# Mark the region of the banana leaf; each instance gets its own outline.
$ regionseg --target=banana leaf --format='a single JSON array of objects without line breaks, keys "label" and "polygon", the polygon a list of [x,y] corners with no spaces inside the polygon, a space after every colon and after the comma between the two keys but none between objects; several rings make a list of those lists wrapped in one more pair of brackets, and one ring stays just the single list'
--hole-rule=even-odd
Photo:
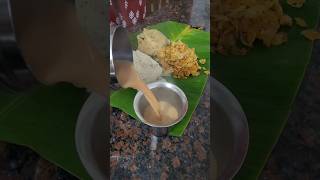
[{"label": "banana leaf", "polygon": [[[279,137],[286,123],[292,106],[311,56],[312,47],[312,43],[299,34],[303,29],[295,26],[289,30],[287,43],[283,45],[271,48],[267,48],[259,44],[254,48],[245,56],[224,56],[216,54],[213,55],[213,68],[215,77],[233,92],[241,104],[246,114],[250,129],[250,141],[248,154],[243,166],[235,179],[248,180],[257,179],[268,157]],[[300,9],[290,7],[283,1],[284,12],[293,17],[300,17],[304,18],[311,28],[315,28],[318,21],[320,2],[319,0],[308,0],[304,6]]]},{"label": "banana leaf", "polygon": [[[210,60],[210,37],[209,33],[204,31],[192,28],[188,25],[170,21],[151,26],[146,28],[151,28],[159,30],[161,32],[168,38],[172,41],[176,41],[180,40],[185,43],[191,48],[195,48],[196,53],[199,59],[206,58],[206,63],[202,66],[209,70]],[[183,90],[187,97],[189,104],[188,110],[183,120],[174,126],[170,127],[169,131],[169,135],[176,136],[182,136],[184,131],[188,125],[194,111],[198,104],[206,83],[208,79],[208,75],[207,75],[202,72],[199,76],[195,77],[190,77],[186,79],[175,79],[170,77],[166,78],[167,81],[175,84]],[[121,89],[112,93],[110,98],[110,102],[111,106],[118,108],[129,114],[131,116],[136,119],[138,119],[134,111],[133,106],[133,100],[135,95],[137,91],[132,89]],[[131,34],[132,45],[137,48],[137,41],[136,37],[137,33]]]},{"label": "banana leaf", "polygon": [[4,91],[0,91],[0,140],[29,147],[40,154],[44,158],[63,168],[72,174],[83,179],[90,179],[81,163],[75,148],[74,137],[75,124],[78,116],[78,114],[88,95],[84,90],[78,89],[70,85],[60,84],[59,85],[48,87],[43,86],[35,88],[27,92],[15,94]]}]

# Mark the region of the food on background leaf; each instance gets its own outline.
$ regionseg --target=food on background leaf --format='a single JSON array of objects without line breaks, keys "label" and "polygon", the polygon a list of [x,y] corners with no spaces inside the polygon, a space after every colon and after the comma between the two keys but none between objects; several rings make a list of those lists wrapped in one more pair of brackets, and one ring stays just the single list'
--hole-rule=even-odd
[{"label": "food on background leaf", "polygon": [[296,17],[294,18],[297,25],[304,28],[307,27],[308,27],[308,26],[304,19],[300,18],[301,17]]},{"label": "food on background leaf", "polygon": [[278,33],[274,36],[272,41],[272,45],[277,46],[282,44],[288,41],[288,38],[286,33],[281,32],[279,33]]},{"label": "food on background leaf", "polygon": [[163,71],[161,67],[156,61],[146,54],[145,54],[138,50],[134,51],[133,52],[133,57],[134,67],[137,72],[139,76],[145,83],[150,83],[159,80],[160,77]]},{"label": "food on background leaf", "polygon": [[305,1],[306,0],[287,0],[287,3],[291,6],[296,8],[300,8],[304,5]]},{"label": "food on background leaf", "polygon": [[278,31],[282,25],[292,25],[292,19],[288,15],[284,14],[281,6],[279,0],[222,0],[219,1],[213,1],[212,35],[213,39],[213,47],[214,51],[223,54],[245,55],[256,40],[261,40],[265,46],[269,47],[273,45],[278,45],[283,43],[286,39],[283,33]]},{"label": "food on background leaf", "polygon": [[189,77],[190,75],[194,76],[198,76],[200,73],[199,71],[200,67],[198,63],[198,59],[196,55],[195,50],[194,48],[189,48],[187,45],[180,41],[176,41],[178,42],[171,42],[169,46],[164,47],[157,53],[156,57],[159,62],[162,66],[165,72],[172,72],[173,77],[181,79]]},{"label": "food on background leaf", "polygon": [[206,60],[205,59],[201,59],[199,60],[200,64],[205,64],[206,62]]},{"label": "food on background leaf", "polygon": [[155,29],[144,29],[142,33],[141,33],[137,36],[138,42],[138,50],[148,55],[152,56],[156,55],[157,51],[158,51],[163,47],[169,44],[170,42],[165,35],[164,35],[159,31]]},{"label": "food on background leaf", "polygon": [[210,71],[207,70],[203,72],[206,74],[207,75],[211,74],[210,73]]},{"label": "food on background leaf", "polygon": [[280,25],[287,26],[292,26],[293,22],[291,17],[287,15],[283,15],[280,20]]},{"label": "food on background leaf", "polygon": [[301,32],[301,34],[306,38],[312,41],[317,40],[319,40],[320,38],[320,32],[317,31],[313,29],[308,29]]}]

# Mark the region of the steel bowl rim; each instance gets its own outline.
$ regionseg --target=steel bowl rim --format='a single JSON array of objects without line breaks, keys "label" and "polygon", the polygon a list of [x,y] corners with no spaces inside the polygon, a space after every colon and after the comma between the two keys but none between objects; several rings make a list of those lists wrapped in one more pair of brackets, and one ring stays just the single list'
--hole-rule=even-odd
[{"label": "steel bowl rim", "polygon": [[[213,93],[213,102],[217,103],[220,102],[225,102],[223,103],[219,103],[224,112],[229,115],[228,118],[233,121],[232,125],[233,131],[237,133],[237,136],[234,143],[235,146],[233,150],[233,154],[231,154],[233,162],[229,162],[229,167],[226,169],[221,170],[223,171],[218,172],[218,179],[220,180],[229,179],[233,179],[238,172],[241,168],[247,156],[250,142],[250,137],[249,126],[246,115],[240,103],[237,98],[233,94],[233,93],[220,82],[214,78],[210,78],[210,82],[214,85],[212,89],[217,93]],[[233,118],[230,113],[232,111],[234,112],[231,114],[237,114],[238,118],[237,119]],[[238,122],[240,126],[235,125],[235,122]],[[219,119],[214,119],[215,122]],[[240,137],[244,137],[241,140]]]},{"label": "steel bowl rim", "polygon": [[[78,115],[74,134],[76,151],[81,162],[88,174],[92,179],[98,180],[102,180],[106,178],[106,176],[99,168],[99,166],[95,158],[91,156],[87,156],[86,153],[88,153],[92,156],[91,152],[85,151],[89,149],[84,149],[81,142],[86,140],[83,139],[84,134],[87,134],[83,131],[83,127],[87,127],[84,129],[88,129],[89,132],[93,132],[89,130],[93,124],[89,124],[94,122],[88,120],[95,119],[99,116],[98,115],[99,111],[103,110],[104,106],[107,102],[106,98],[105,98],[100,95],[96,93],[91,93],[84,103]],[[88,116],[93,118],[87,119]],[[88,135],[90,136],[93,134],[91,133]],[[91,139],[89,142],[93,141]]]},{"label": "steel bowl rim", "polygon": [[188,100],[184,92],[176,85],[172,83],[166,82],[154,82],[147,85],[150,89],[152,89],[162,87],[167,88],[171,90],[177,94],[180,98],[181,99],[184,106],[182,108],[182,113],[178,119],[178,120],[170,124],[166,125],[159,125],[153,124],[145,120],[144,119],[140,112],[138,110],[138,105],[139,101],[143,95],[144,94],[140,91],[138,91],[134,98],[133,105],[135,113],[141,122],[152,127],[157,127],[162,128],[169,127],[173,126],[182,121],[182,120],[185,116],[188,110]]}]

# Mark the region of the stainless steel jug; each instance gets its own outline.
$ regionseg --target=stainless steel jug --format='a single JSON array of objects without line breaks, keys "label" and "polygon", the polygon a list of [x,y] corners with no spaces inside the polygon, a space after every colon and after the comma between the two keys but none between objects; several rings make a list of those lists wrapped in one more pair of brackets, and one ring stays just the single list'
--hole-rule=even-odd
[{"label": "stainless steel jug", "polygon": [[[14,18],[14,14],[12,10],[15,4],[12,4],[14,0],[0,0],[0,71],[0,88],[4,87],[7,89],[15,91],[23,91],[40,84],[32,70],[27,64],[22,54],[23,49],[19,49],[17,38],[17,31],[15,31]],[[107,71],[105,75],[106,80],[110,75],[111,79],[115,81],[115,72],[114,61],[123,60],[132,62],[132,49],[129,40],[127,31],[119,26],[116,27],[110,27],[110,50],[108,51],[105,47],[100,50],[105,51],[106,49],[106,58],[110,57],[110,74]],[[90,32],[92,24],[87,30],[90,29],[88,33],[101,34],[92,39],[95,44],[100,43],[94,41],[106,39],[102,34],[105,33],[105,37],[107,37],[107,28],[104,32],[100,25],[102,20],[97,21],[93,21],[95,29],[99,29],[100,31]],[[67,0],[61,0],[58,2],[72,4],[76,7],[77,3]],[[98,19],[97,15],[91,11],[91,19]],[[33,4],[41,9],[43,7],[44,3],[40,5]],[[96,6],[101,5],[102,5],[96,2]],[[41,47],[45,48],[48,46],[44,45]],[[19,3],[19,1],[15,1],[15,3]],[[37,1],[33,1],[34,4]]]},{"label": "stainless steel jug", "polygon": [[132,48],[129,39],[127,31],[122,27],[120,26],[113,26],[115,27],[110,27],[110,77],[114,79],[116,70],[114,64],[117,61],[127,61],[131,63],[133,63],[133,59]]}]

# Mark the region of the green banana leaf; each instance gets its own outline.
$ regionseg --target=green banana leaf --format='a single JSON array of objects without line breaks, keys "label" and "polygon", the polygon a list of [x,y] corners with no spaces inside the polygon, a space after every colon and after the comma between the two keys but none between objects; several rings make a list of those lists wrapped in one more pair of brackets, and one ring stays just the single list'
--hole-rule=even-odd
[{"label": "green banana leaf", "polygon": [[0,140],[29,147],[40,154],[44,158],[52,162],[68,171],[72,174],[83,179],[90,179],[81,163],[75,148],[74,137],[75,124],[78,116],[78,114],[88,95],[85,91],[66,84],[59,84],[59,85],[48,87],[41,86],[24,93],[14,94],[3,91],[0,91]]},{"label": "green banana leaf", "polygon": [[[195,48],[196,53],[199,59],[206,58],[206,63],[202,66],[209,70],[210,62],[210,34],[204,31],[192,28],[188,25],[170,21],[151,26],[146,28],[158,29],[167,37],[172,41],[180,40],[185,43],[191,48]],[[176,79],[170,77],[166,78],[167,81],[175,84],[183,90],[187,97],[189,104],[188,110],[185,116],[182,121],[174,126],[170,127],[169,131],[169,135],[176,136],[182,136],[185,129],[188,125],[193,113],[199,102],[201,96],[203,92],[205,86],[208,79],[208,75],[206,75],[202,72],[199,76],[195,77],[191,77],[187,79],[182,80]],[[111,106],[118,108],[122,110],[130,115],[136,119],[138,119],[134,111],[133,106],[133,100],[135,95],[137,91],[130,89],[121,89],[112,93],[110,98]],[[131,39],[134,46],[137,47],[137,41],[136,37],[137,33],[131,35]]]},{"label": "green banana leaf", "polygon": [[[231,90],[238,99],[242,106],[246,114],[248,120],[250,131],[250,141],[248,154],[243,166],[235,179],[248,180],[257,179],[268,157],[279,137],[285,125],[293,103],[311,56],[312,47],[312,43],[299,34],[303,29],[296,26],[289,30],[289,41],[285,44],[281,46],[270,48],[258,45],[247,55],[242,57],[238,56],[231,56],[213,55],[213,68],[215,77]],[[304,6],[300,9],[290,7],[284,3],[284,12],[293,17],[303,17],[312,29],[318,23],[320,0],[308,0]]]}]

